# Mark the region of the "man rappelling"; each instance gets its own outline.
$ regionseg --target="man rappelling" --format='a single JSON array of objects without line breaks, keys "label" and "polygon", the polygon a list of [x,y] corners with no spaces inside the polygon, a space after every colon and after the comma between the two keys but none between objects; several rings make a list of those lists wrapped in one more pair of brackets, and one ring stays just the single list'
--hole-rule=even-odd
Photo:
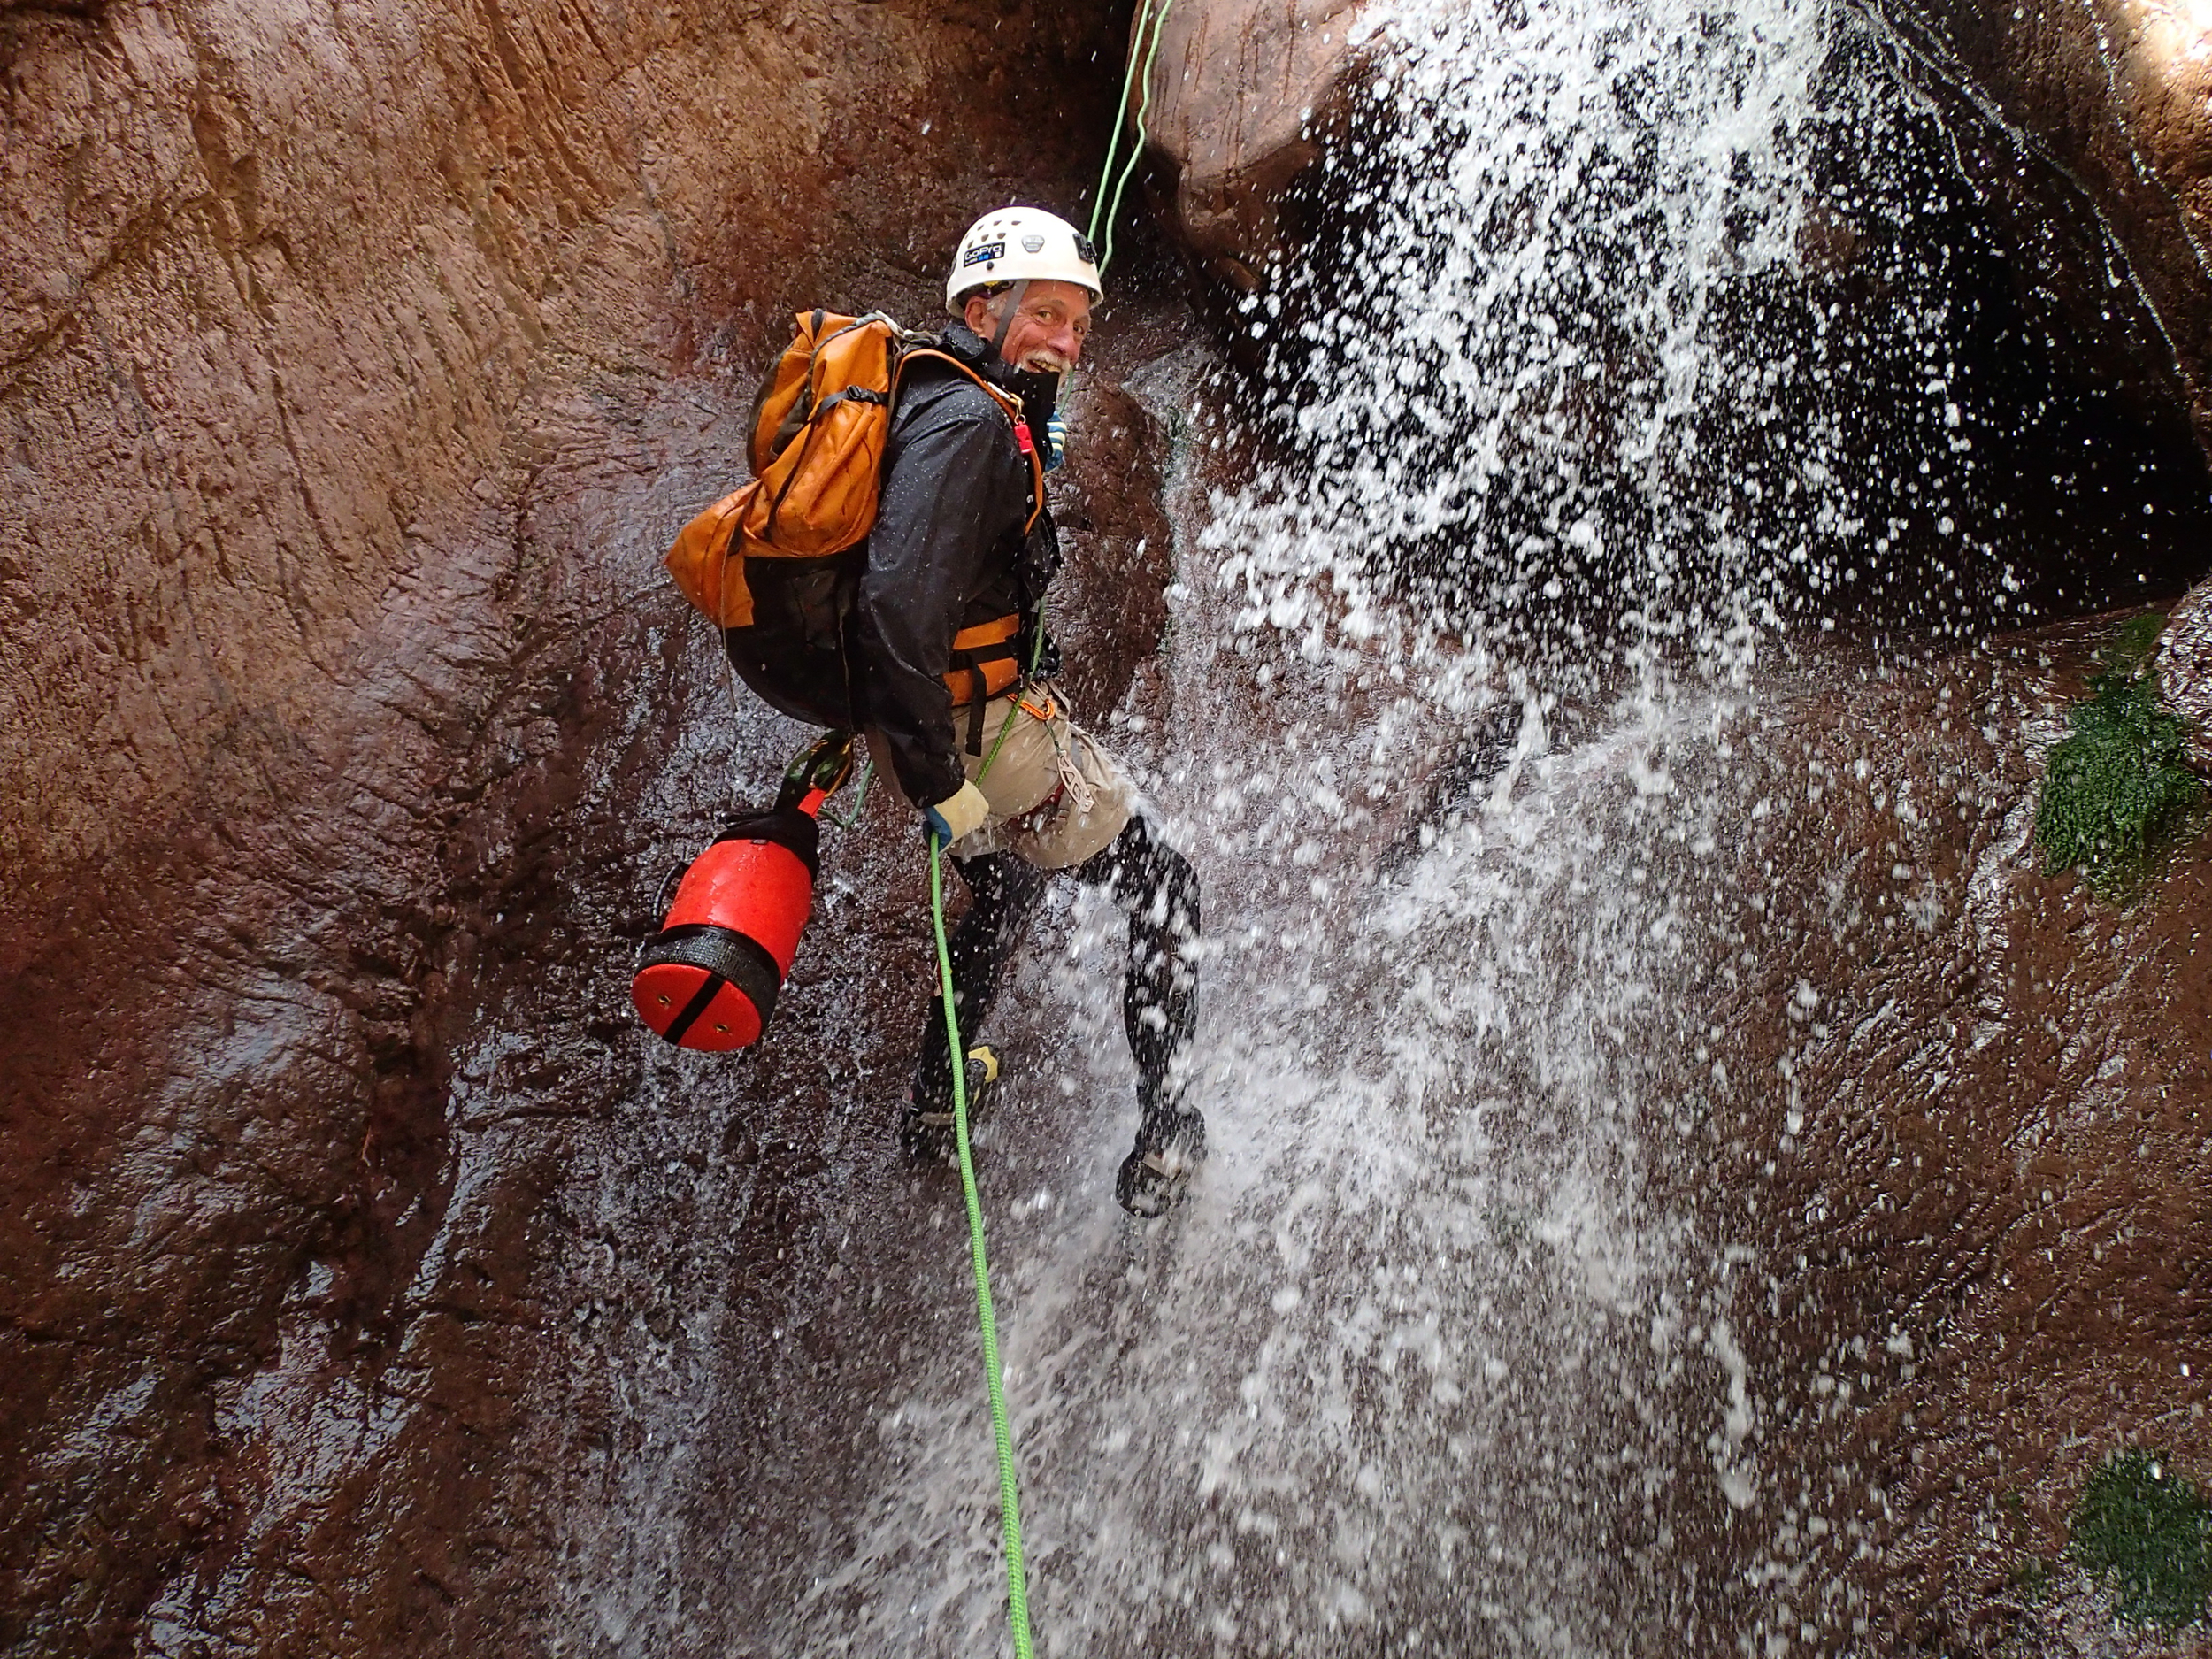
[{"label": "man rappelling", "polygon": [[[783,713],[833,730],[818,756],[864,733],[869,752],[962,872],[973,901],[949,941],[953,1000],[964,1031],[980,1025],[1051,871],[1107,888],[1130,920],[1123,1016],[1138,1076],[1139,1123],[1115,1191],[1133,1214],[1158,1215],[1173,1202],[1205,1155],[1204,1119],[1187,1099],[1200,910],[1194,872],[1136,812],[1132,787],[1114,757],[1071,718],[1044,620],[1045,595],[1062,559],[1042,477],[1061,457],[1058,389],[1079,359],[1103,289],[1091,242],[1066,221],[1034,208],[1010,207],[980,218],[962,238],[945,289],[951,323],[939,337],[912,336],[885,319],[801,316],[801,335],[764,388],[752,457],[759,480],[699,517],[670,554],[670,567],[692,600],[722,625],[730,661],[749,687]],[[952,1150],[955,1057],[942,1022],[925,1009],[923,1041],[900,1133],[916,1156],[943,1159]],[[671,925],[664,954],[707,972],[687,1020],[717,1005],[714,979],[746,984],[726,950]],[[782,825],[752,826],[812,864],[813,822],[786,800]],[[790,959],[781,945],[762,959],[767,1006]],[[831,766],[806,801],[842,780]],[[959,1056],[964,1082],[985,1052]]]}]

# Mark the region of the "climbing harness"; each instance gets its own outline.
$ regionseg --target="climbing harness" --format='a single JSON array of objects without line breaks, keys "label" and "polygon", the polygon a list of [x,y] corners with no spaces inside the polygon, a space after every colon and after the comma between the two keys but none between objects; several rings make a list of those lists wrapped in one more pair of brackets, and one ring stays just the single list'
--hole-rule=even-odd
[{"label": "climbing harness", "polygon": [[[1033,1659],[1018,1505],[1014,1450],[1005,1403],[994,1309],[989,1285],[984,1223],[972,1158],[964,1064],[952,1066],[955,1132],[970,1231],[979,1323],[1000,1478],[1002,1528],[1009,1586],[1009,1618],[1018,1659]],[[941,841],[933,833],[928,837],[932,913],[949,1054],[963,1055],[943,910]]]},{"label": "climbing harness", "polygon": [[1029,671],[1024,671],[1012,643],[1019,631],[1019,615],[1010,614],[959,631],[952,641],[951,668],[943,677],[955,710],[967,709],[966,753],[979,756],[985,710],[989,701],[1009,689],[1025,682],[1034,667],[1034,654]]},{"label": "climbing harness", "polygon": [[[1161,33],[1172,0],[1159,0],[1156,14],[1153,11],[1154,0],[1143,0],[1131,35],[1131,50],[1115,127],[1094,202],[1087,238],[1101,246],[1097,264],[1102,279],[1113,252],[1113,225],[1125,186],[1142,154],[1147,139],[1145,118],[1149,107],[1151,78]],[[1129,120],[1130,95],[1138,74],[1139,43],[1145,41],[1146,25],[1150,24],[1150,38],[1142,53],[1142,88],[1134,121],[1135,132],[1131,149],[1118,179],[1114,181],[1110,207],[1105,192],[1113,171],[1123,127]],[[1104,242],[1100,243],[1102,223]]]},{"label": "climbing harness", "polygon": [[[1045,637],[1045,602],[1041,595],[1034,616],[1034,632],[1029,661],[1016,684],[1016,695],[987,753],[978,770],[975,780],[979,785],[998,757],[1020,712],[1027,711],[1041,721],[1048,722],[1057,709],[1056,700],[1047,695],[1045,710],[1040,711],[1025,696],[1041,664]],[[971,719],[979,719],[981,704],[977,703]]]}]

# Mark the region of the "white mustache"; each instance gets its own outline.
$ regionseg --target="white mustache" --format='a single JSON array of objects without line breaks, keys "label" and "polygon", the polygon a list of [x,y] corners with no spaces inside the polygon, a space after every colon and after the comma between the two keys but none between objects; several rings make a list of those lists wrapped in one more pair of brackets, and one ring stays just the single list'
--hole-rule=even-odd
[{"label": "white mustache", "polygon": [[1040,349],[1025,355],[1020,366],[1026,372],[1058,374],[1064,374],[1072,367],[1071,362],[1056,350]]}]

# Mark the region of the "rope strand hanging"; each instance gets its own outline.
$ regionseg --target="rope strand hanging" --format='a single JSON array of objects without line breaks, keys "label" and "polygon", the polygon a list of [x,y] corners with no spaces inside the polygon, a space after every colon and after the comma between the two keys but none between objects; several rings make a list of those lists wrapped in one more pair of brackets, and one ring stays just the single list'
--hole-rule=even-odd
[{"label": "rope strand hanging", "polygon": [[[1132,29],[1130,53],[1116,120],[1094,202],[1087,238],[1099,248],[1098,268],[1102,278],[1113,252],[1113,226],[1126,184],[1141,156],[1148,136],[1145,121],[1149,107],[1152,73],[1171,0],[1159,0],[1156,14],[1153,0],[1144,0]],[[1124,127],[1130,125],[1130,100],[1140,79],[1139,62],[1142,58],[1141,83],[1131,149],[1118,180],[1114,169]],[[1110,205],[1107,195],[1109,180],[1114,180]]]},{"label": "rope strand hanging", "polygon": [[971,1151],[964,1058],[955,1001],[954,984],[943,912],[941,845],[933,833],[929,838],[931,905],[947,1036],[952,1064],[956,1137],[971,1238],[972,1257],[1001,1487],[1002,1523],[1008,1578],[1009,1618],[1018,1659],[1032,1659],[1033,1653],[1018,1504],[1015,1454],[1005,1402],[994,1308],[989,1285],[984,1225]]}]

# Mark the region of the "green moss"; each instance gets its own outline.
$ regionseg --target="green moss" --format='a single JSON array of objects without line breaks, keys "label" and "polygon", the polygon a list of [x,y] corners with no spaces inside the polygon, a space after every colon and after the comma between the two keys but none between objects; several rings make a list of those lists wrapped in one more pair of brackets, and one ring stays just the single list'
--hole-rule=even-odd
[{"label": "green moss", "polygon": [[2091,681],[2091,696],[2070,710],[2071,734],[2050,749],[2034,833],[2044,851],[2047,874],[2076,868],[2101,897],[2123,900],[2147,872],[2152,858],[2205,798],[2205,787],[2182,761],[2192,726],[2160,705],[2157,677],[2143,670],[2162,621],[2154,612],[2132,619],[2101,656],[2106,669]]},{"label": "green moss", "polygon": [[2132,675],[2147,664],[2154,653],[2167,618],[2162,613],[2147,611],[2123,625],[2100,657],[2111,671]]},{"label": "green moss", "polygon": [[2114,1455],[2087,1479],[2072,1517],[2070,1552],[2077,1563],[2113,1581],[2116,1611],[2129,1620],[2174,1628],[2200,1619],[2212,1588],[2212,1557],[2207,1548],[2208,1507],[2205,1499],[2156,1452],[2136,1450]]}]

